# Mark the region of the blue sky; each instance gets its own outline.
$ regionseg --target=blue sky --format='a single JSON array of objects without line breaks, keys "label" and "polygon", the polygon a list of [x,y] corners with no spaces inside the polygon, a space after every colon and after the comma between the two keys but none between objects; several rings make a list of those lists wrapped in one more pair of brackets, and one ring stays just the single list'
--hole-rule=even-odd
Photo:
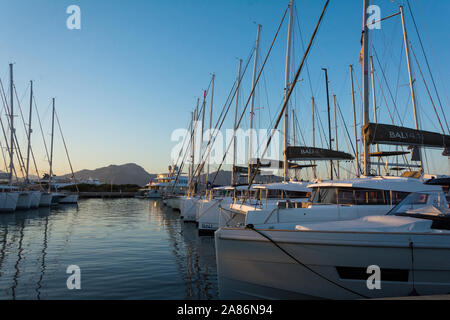
[{"label": "blue sky", "polygon": [[[21,98],[27,94],[29,80],[35,80],[35,94],[47,139],[50,131],[50,99],[55,95],[58,111],[75,170],[134,162],[151,172],[165,171],[169,161],[170,150],[177,143],[169,141],[172,131],[186,126],[197,98],[208,85],[212,73],[216,73],[215,120],[236,77],[238,57],[246,60],[255,40],[257,23],[262,24],[261,56],[265,55],[288,2],[284,0],[179,0],[165,1],[143,0],[122,1],[112,0],[3,0],[0,5],[0,77],[7,86],[9,62],[15,62],[15,82]],[[353,129],[348,65],[354,64],[357,81],[361,84],[361,73],[358,58],[360,48],[362,1],[333,0],[330,5],[308,61],[311,83],[305,71],[295,94],[295,109],[305,141],[311,141],[311,86],[324,127],[327,131],[324,81],[322,67],[328,67],[331,89],[337,98],[351,133]],[[450,2],[441,0],[411,1],[429,57],[445,112],[449,112],[448,85],[450,67],[446,61],[450,45],[448,39]],[[396,102],[405,125],[413,127],[413,122],[399,16],[383,23],[381,31],[374,31],[373,42],[392,88],[396,93]],[[267,128],[279,109],[283,94],[286,35],[287,26],[284,25],[265,70],[258,92],[258,107],[257,126]],[[325,1],[297,0],[297,21],[294,33],[294,64],[296,69],[303,53],[300,32],[305,43],[309,38]],[[423,129],[440,131],[419,74],[416,69],[417,87]],[[66,29],[66,8],[73,3],[81,8],[82,30]],[[429,152],[428,170],[432,172],[450,173],[449,161],[437,152]],[[45,172],[46,160],[39,128],[35,122],[33,144],[40,169]],[[58,175],[69,171],[61,140],[55,140],[55,170]],[[403,1],[380,0],[373,2],[381,7],[383,17],[395,12]],[[422,68],[426,70],[409,14],[406,9],[410,37]],[[390,123],[381,90],[377,93],[380,122]],[[245,80],[241,99],[246,99],[250,91],[250,71]],[[341,127],[339,137],[342,149],[348,150]],[[28,114],[27,98],[23,98],[24,112]],[[18,131],[22,146],[25,142],[25,135]],[[225,127],[232,127],[230,115]],[[357,97],[358,109],[361,100]]]}]

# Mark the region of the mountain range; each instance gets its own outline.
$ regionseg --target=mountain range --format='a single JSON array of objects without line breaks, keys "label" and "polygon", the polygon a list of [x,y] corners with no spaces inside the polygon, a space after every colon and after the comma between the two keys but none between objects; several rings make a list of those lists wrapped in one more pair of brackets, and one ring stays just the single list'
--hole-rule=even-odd
[{"label": "mountain range", "polygon": [[[87,170],[87,169],[75,172],[76,179],[82,180],[86,180],[90,178],[94,179],[98,179],[102,184],[135,184],[140,186],[144,186],[157,176],[153,174],[148,173],[145,169],[138,165],[134,163],[128,163],[130,164],[118,165],[112,165],[105,167],[100,168],[93,170]],[[62,177],[65,178],[70,178],[72,174],[68,174]]]},{"label": "mountain range", "polygon": [[[92,170],[87,170],[87,169],[75,172],[75,177],[79,180],[98,179],[103,184],[135,184],[140,186],[144,186],[152,180],[156,178],[157,174],[148,173],[144,168],[134,163],[129,163],[122,165],[112,165]],[[230,185],[230,171],[219,171],[214,183],[216,185]],[[258,176],[255,179],[255,183],[277,182],[282,181],[281,177],[271,175],[269,176]],[[210,173],[209,180],[211,181],[216,173],[215,171]],[[243,177],[238,181],[245,183],[247,178]],[[61,177],[65,178],[70,178],[72,174],[68,174]]]}]

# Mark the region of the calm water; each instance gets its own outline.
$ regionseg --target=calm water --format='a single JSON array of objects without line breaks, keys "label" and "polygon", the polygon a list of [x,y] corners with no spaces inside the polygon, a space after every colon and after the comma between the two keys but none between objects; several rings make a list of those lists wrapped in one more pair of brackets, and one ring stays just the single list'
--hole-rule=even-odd
[{"label": "calm water", "polygon": [[[213,299],[218,297],[214,242],[214,237],[198,237],[196,225],[183,223],[179,218],[179,213],[167,208],[160,202],[135,199],[123,199],[111,200],[92,199],[80,201],[78,207],[67,206],[56,209],[42,209],[12,214],[0,214],[0,299]],[[69,265],[78,265],[81,269],[81,290],[68,290],[65,283],[70,275],[65,272]]]}]

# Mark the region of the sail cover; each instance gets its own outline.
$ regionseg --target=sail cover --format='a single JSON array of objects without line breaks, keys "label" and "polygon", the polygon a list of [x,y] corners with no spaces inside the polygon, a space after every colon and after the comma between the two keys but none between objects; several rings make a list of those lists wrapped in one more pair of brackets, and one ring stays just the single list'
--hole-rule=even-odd
[{"label": "sail cover", "polygon": [[288,160],[299,161],[304,161],[327,160],[353,160],[354,158],[352,155],[344,152],[318,148],[308,147],[295,146],[291,146],[286,149],[286,153]]},{"label": "sail cover", "polygon": [[363,127],[363,137],[371,144],[386,144],[395,145],[418,146],[426,147],[445,148],[450,146],[450,136],[432,132],[412,129],[393,125],[369,123]]}]

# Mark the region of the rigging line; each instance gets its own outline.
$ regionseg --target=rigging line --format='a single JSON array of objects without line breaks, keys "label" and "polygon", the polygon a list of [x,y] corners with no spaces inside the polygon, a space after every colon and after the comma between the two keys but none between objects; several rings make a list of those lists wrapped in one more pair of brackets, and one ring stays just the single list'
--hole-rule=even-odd
[{"label": "rigging line", "polygon": [[[274,129],[276,130],[283,116],[292,94],[296,85],[298,79],[303,68],[304,64],[312,46],[317,33],[327,8],[330,0],[327,0],[324,6],[321,14],[312,35],[308,45],[307,49],[304,54],[302,60],[295,76],[291,84],[281,111],[279,115],[276,123]],[[249,182],[248,191],[250,191],[251,186],[255,178],[261,163],[259,161],[256,166],[255,172],[253,173],[251,178]],[[273,137],[273,130],[269,137],[267,144],[263,153],[261,158],[263,158],[268,149],[268,147]],[[247,193],[250,194],[250,192]]]},{"label": "rigging line", "polygon": [[61,127],[58,115],[57,114],[56,109],[55,111],[55,115],[57,122],[58,126],[61,136],[65,150],[66,154],[70,167],[72,175],[73,182],[75,183],[75,188],[76,186],[77,193],[79,193],[79,190],[74,173],[74,172],[69,154],[65,140]]},{"label": "rigging line", "polygon": [[[4,129],[3,124],[1,120],[1,112],[0,115],[0,122],[1,124],[4,137],[5,138],[6,148],[9,154],[9,144],[7,139],[5,130]],[[5,163],[5,172],[9,171],[8,170],[8,164],[6,161],[6,157],[5,159],[3,147],[2,148],[2,153]],[[7,102],[5,102],[6,97],[4,97],[3,90],[0,94],[3,105]],[[0,81],[1,83],[1,78]]]},{"label": "rigging line", "polygon": [[346,134],[348,139],[345,139],[348,145],[349,141],[354,154],[356,155],[356,151],[353,144],[352,139],[348,130],[348,128],[339,103],[337,97],[336,99],[337,109],[339,112],[340,117],[341,121],[342,124],[345,129]]},{"label": "rigging line", "polygon": [[[39,172],[37,166],[35,159],[33,150],[31,144],[30,147],[30,152],[35,168],[38,178],[38,182],[41,187],[42,187],[41,184]],[[25,121],[22,110],[21,105],[21,104],[18,100],[18,105],[22,121],[26,133],[28,133],[28,131],[26,127]],[[16,94],[16,99],[18,99],[17,92],[15,87],[14,85],[15,96]],[[28,92],[28,89],[27,90]],[[30,134],[31,136],[31,133]],[[28,138],[28,135],[27,136]]]},{"label": "rigging line", "polygon": [[391,90],[389,85],[383,68],[378,57],[378,55],[375,48],[373,48],[375,53],[374,55],[377,61],[381,71],[384,81],[389,93],[394,106],[394,110],[396,111],[397,115],[402,126],[403,126],[403,118],[400,116],[399,111]]},{"label": "rigging line", "polygon": [[[19,147],[17,138],[15,130],[13,132],[13,149],[14,151],[14,147],[18,152],[18,157],[19,165],[23,178],[25,175],[23,170],[25,166],[26,165],[24,165],[22,156],[21,151]],[[3,108],[5,111],[6,116],[7,115],[11,115],[10,114],[9,106],[6,100],[6,104],[3,104]],[[8,123],[8,127],[12,130],[9,116],[7,116]],[[0,78],[0,83],[2,91],[4,96],[5,94],[3,86],[3,85]],[[16,174],[16,178],[18,178],[17,176]],[[22,159],[22,164],[21,162]]]},{"label": "rigging line", "polygon": [[438,121],[442,131],[444,135],[446,134],[443,126],[438,113],[434,102],[432,97],[425,79],[423,73],[416,56],[413,48],[411,44],[410,43],[411,52],[412,52],[415,59],[416,63],[417,66],[424,83],[424,84],[434,110]]},{"label": "rigging line", "polygon": [[[197,121],[194,128],[191,124],[190,127],[190,132],[192,129],[190,140],[188,147],[186,149],[184,158],[182,164],[181,168],[178,173],[177,177],[173,186],[172,191],[173,193],[173,190],[177,184],[179,179],[179,176],[182,171],[182,167],[183,167],[186,160],[186,156],[187,156],[191,146],[195,145],[195,135],[192,134],[197,128]],[[192,176],[190,178],[189,182],[189,186],[191,186],[193,182],[195,175],[196,170],[195,172],[192,172]],[[218,123],[219,122],[224,110],[223,108],[222,111],[221,115],[218,119]],[[230,97],[235,85],[234,84],[232,90],[230,93],[229,97]],[[203,107],[202,105],[202,109],[207,106],[206,105],[205,103]],[[193,162],[193,166],[195,165]],[[227,98],[227,103],[228,101],[228,99]],[[225,104],[224,109],[226,106]]]},{"label": "rigging line", "polygon": [[[2,130],[3,135],[5,140],[6,146],[6,148],[9,154],[10,154],[10,147],[4,126],[1,117],[0,118],[0,123]],[[6,102],[5,101],[6,97],[4,94],[3,86],[0,79],[1,88],[0,93],[2,100],[3,106],[4,106]],[[15,166],[13,166],[13,169],[15,177],[17,178],[17,174],[15,168]],[[7,162],[6,164],[6,171],[7,173],[9,169],[9,165]],[[3,153],[3,150],[2,151]]]},{"label": "rigging line", "polygon": [[[301,31],[300,22],[299,22],[300,20],[298,16],[298,12],[296,6],[295,6],[294,10],[296,17],[295,21],[296,20],[300,38],[300,40],[302,47],[304,53],[305,51],[304,40],[303,35]],[[310,74],[309,65],[308,61],[306,61],[306,68],[308,80],[308,82],[310,89],[312,97],[314,97],[314,93]]]},{"label": "rigging line", "polygon": [[[25,165],[24,158],[22,155],[21,150],[19,147],[19,142],[17,138],[16,131],[14,128],[14,135],[15,141],[17,145],[17,147],[18,153],[20,158],[18,159],[21,160],[22,164],[21,165],[23,166],[23,170],[25,170]],[[18,106],[21,113],[21,103],[19,100],[17,92],[15,85],[13,85],[13,88],[16,99]],[[19,163],[20,165],[20,160]]]},{"label": "rigging line", "polygon": [[[285,11],[282,18],[268,52],[262,65],[257,78],[256,78],[252,88],[252,90],[248,99],[242,112],[239,120],[234,129],[234,137],[236,134],[237,128],[239,127],[242,120],[245,114],[250,101],[255,92],[255,90],[260,78],[271,52],[280,30],[282,26],[289,8],[289,6],[288,6]],[[214,177],[213,181],[215,181],[219,171],[222,166],[226,156],[231,146],[231,140],[222,160]]]},{"label": "rigging line", "polygon": [[[226,117],[233,103],[236,94],[239,94],[239,90],[242,84],[243,77],[245,76],[247,70],[254,52],[256,51],[253,48],[251,53],[247,60],[244,70],[240,78],[235,82],[236,88],[233,95],[231,100],[229,101],[228,106],[220,124],[217,130],[217,134],[211,144],[211,139],[208,143],[207,148],[209,147],[208,152],[204,154],[205,159],[202,163],[200,170],[203,170],[205,163],[208,158],[214,144],[218,136],[218,134],[222,127]],[[221,167],[220,165],[213,179],[211,185],[213,185]],[[237,124],[234,132],[233,139],[230,140],[230,146],[236,137],[236,128],[240,125]],[[221,165],[225,159],[228,152],[228,148],[224,154],[224,158],[222,161]],[[198,177],[197,180],[198,183]]]},{"label": "rigging line", "polygon": [[399,92],[400,84],[401,72],[403,57],[403,52],[404,48],[403,47],[403,43],[400,47],[400,60],[398,64],[397,77],[396,88],[395,97],[395,101],[397,101]]},{"label": "rigging line", "polygon": [[[382,96],[386,105],[387,110],[393,126],[394,124],[395,126],[395,122],[392,114],[389,107],[384,91],[381,85],[381,82],[379,78],[377,73],[375,73],[375,76],[378,82]],[[405,155],[402,155],[403,158],[406,164],[409,166],[409,163]],[[404,147],[402,146],[400,146],[402,151],[404,151]],[[410,166],[409,168],[411,169]]]},{"label": "rigging line", "polygon": [[285,249],[283,248],[275,241],[270,237],[261,231],[257,229],[255,229],[253,225],[249,224],[245,228],[251,230],[257,233],[266,239],[294,261],[320,278],[325,280],[336,286],[360,297],[366,299],[368,299],[368,297],[355,291],[345,287],[334,281],[321,274],[305,264],[291,254]]},{"label": "rigging line", "polygon": [[[188,153],[192,144],[192,134],[190,138],[189,137],[189,142],[187,146],[181,163],[180,168],[178,171],[177,176],[173,185],[172,189],[172,193],[175,187],[178,183],[180,174],[182,173],[185,162],[186,162]],[[227,105],[236,85],[236,82],[234,82],[226,101],[224,106],[222,109],[221,113],[218,118],[214,130],[214,132],[216,132],[217,126],[221,119],[224,111],[225,111]],[[189,127],[189,131],[193,130],[192,129],[192,124],[190,124]]]},{"label": "rigging line", "polygon": [[33,100],[36,112],[42,137],[46,153],[47,159],[50,165],[50,157],[49,155],[47,146],[44,133],[43,130],[41,121],[38,108],[37,105],[35,97],[33,95]]},{"label": "rigging line", "polygon": [[[199,124],[198,118],[199,116],[202,112],[206,105],[202,103],[202,106],[200,110],[198,110],[198,104],[199,100],[197,100],[197,106],[193,113],[194,115],[193,119],[196,119],[195,124],[192,131],[191,136],[192,144],[195,148],[195,143],[197,130],[198,122]],[[195,172],[197,172],[197,170],[196,169],[193,173],[192,177],[190,178],[189,183],[190,188],[193,182],[195,176]],[[192,163],[193,169],[195,167],[195,152],[192,158]],[[197,168],[198,170],[198,165]]]},{"label": "rigging line", "polygon": [[412,19],[418,38],[426,63],[429,72],[435,91],[441,110],[443,116],[447,127],[447,130],[450,134],[450,131],[446,116],[444,111],[443,108],[440,97],[438,92],[430,66],[423,44],[415,19],[409,0],[406,0]]}]

